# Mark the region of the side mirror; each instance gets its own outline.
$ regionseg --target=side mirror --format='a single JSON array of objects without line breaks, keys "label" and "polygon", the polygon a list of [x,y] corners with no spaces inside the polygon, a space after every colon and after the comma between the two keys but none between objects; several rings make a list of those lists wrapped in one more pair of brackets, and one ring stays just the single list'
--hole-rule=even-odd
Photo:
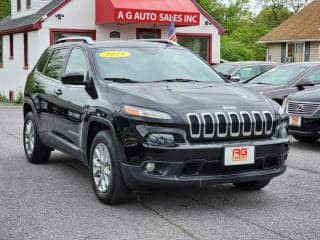
[{"label": "side mirror", "polygon": [[307,79],[303,79],[297,83],[296,86],[299,90],[304,90],[306,86],[314,86],[315,84],[311,81]]},{"label": "side mirror", "polygon": [[84,74],[79,72],[75,72],[73,73],[69,73],[63,76],[62,76],[61,80],[63,84],[70,85],[85,85],[84,78]]},{"label": "side mirror", "polygon": [[223,79],[230,80],[231,79],[231,75],[229,74],[223,74],[221,75],[225,78]]},{"label": "side mirror", "polygon": [[230,79],[230,81],[235,82],[240,82],[240,76],[238,75],[234,75],[236,76],[232,76]]}]

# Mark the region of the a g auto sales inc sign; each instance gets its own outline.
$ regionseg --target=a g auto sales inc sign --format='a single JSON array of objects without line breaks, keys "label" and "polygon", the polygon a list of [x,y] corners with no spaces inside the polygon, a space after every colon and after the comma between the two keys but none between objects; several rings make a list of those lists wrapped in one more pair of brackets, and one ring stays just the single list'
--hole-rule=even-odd
[{"label": "a g auto sales inc sign", "polygon": [[133,22],[146,23],[169,24],[173,19],[176,25],[199,25],[200,21],[200,13],[194,13],[172,12],[155,11],[149,10],[141,10],[121,9],[115,9],[115,20],[119,22]]}]

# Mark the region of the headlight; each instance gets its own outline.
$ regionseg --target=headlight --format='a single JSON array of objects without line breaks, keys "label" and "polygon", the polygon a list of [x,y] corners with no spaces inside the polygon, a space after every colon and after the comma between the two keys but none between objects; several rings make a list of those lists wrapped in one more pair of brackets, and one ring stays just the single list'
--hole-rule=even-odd
[{"label": "headlight", "polygon": [[268,99],[271,104],[272,104],[275,111],[275,114],[277,119],[281,119],[285,117],[285,112],[283,108],[275,101],[270,99]]},{"label": "headlight", "polygon": [[287,97],[283,100],[282,107],[285,113],[286,111],[287,113],[288,101],[288,97]]},{"label": "headlight", "polygon": [[280,122],[276,127],[275,132],[273,136],[277,138],[287,138],[288,136],[288,125],[286,120],[284,120]]},{"label": "headlight", "polygon": [[162,119],[167,120],[172,119],[170,115],[166,113],[149,109],[138,107],[128,105],[124,105],[122,111],[123,109],[123,112],[129,115],[138,117],[142,117],[158,119]]},{"label": "headlight", "polygon": [[278,110],[278,114],[280,115],[281,118],[285,113],[285,112],[283,108],[284,107],[279,106]]}]

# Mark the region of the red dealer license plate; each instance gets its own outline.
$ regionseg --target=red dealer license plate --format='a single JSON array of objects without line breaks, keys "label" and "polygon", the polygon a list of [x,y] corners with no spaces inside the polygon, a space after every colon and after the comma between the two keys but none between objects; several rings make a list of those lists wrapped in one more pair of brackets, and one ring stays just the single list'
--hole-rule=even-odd
[{"label": "red dealer license plate", "polygon": [[255,150],[254,146],[247,146],[243,147],[226,147],[225,150],[225,157],[224,162],[225,166],[243,165],[248,164],[254,164],[255,160]]},{"label": "red dealer license plate", "polygon": [[290,116],[289,119],[289,124],[290,126],[301,127],[302,123],[302,121],[301,117],[297,116]]}]

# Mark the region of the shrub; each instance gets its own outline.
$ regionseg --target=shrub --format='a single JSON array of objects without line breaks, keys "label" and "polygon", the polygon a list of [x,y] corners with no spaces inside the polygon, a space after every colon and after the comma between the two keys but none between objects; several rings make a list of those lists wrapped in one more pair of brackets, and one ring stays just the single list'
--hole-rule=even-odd
[{"label": "shrub", "polygon": [[19,91],[17,96],[14,100],[14,103],[17,104],[22,104],[23,102],[23,96],[22,92]]}]

